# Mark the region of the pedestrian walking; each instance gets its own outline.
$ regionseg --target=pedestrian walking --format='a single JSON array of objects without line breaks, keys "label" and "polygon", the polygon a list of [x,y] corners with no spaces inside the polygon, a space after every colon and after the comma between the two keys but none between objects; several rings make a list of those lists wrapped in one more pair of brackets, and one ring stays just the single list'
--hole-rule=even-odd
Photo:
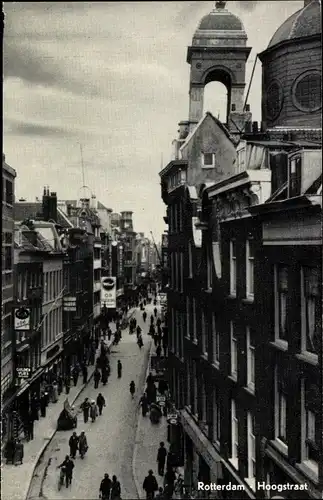
[{"label": "pedestrian walking", "polygon": [[135,385],[134,381],[131,381],[130,386],[130,393],[132,397],[132,399],[134,398],[135,390]]},{"label": "pedestrian walking", "polygon": [[157,457],[158,469],[158,473],[161,477],[162,476],[164,475],[164,471],[166,459],[167,452],[165,448],[165,444],[164,442],[160,442],[160,446],[158,450]]},{"label": "pedestrian walking", "polygon": [[39,420],[39,410],[40,402],[36,394],[37,393],[34,393],[31,399],[31,410],[33,417],[34,420]]},{"label": "pedestrian walking", "polygon": [[158,345],[156,349],[156,353],[157,357],[160,357],[161,355],[162,349],[160,345]]},{"label": "pedestrian walking", "polygon": [[118,360],[117,364],[117,368],[118,378],[121,378],[122,374],[122,364],[120,360]]},{"label": "pedestrian walking", "polygon": [[108,381],[108,377],[106,363],[104,366],[103,364],[102,371],[102,384],[105,386],[106,385]]},{"label": "pedestrian walking", "polygon": [[57,379],[58,391],[58,395],[60,395],[62,393],[63,389],[63,379],[61,375],[58,375]]},{"label": "pedestrian walking", "polygon": [[110,478],[109,479],[109,474],[105,474],[103,479],[101,482],[99,491],[99,495],[102,500],[108,500],[110,499],[110,495],[112,484],[112,482]]},{"label": "pedestrian walking", "polygon": [[58,400],[58,385],[56,380],[55,380],[52,385],[52,389],[51,398],[53,403],[56,403]]},{"label": "pedestrian walking", "polygon": [[117,475],[113,475],[112,480],[111,490],[111,494],[110,499],[113,500],[121,500],[121,487],[120,483],[117,479]]},{"label": "pedestrian walking", "polygon": [[42,417],[46,417],[47,398],[47,396],[46,392],[43,392],[40,399],[40,407],[41,415]]},{"label": "pedestrian walking", "polygon": [[70,374],[67,374],[65,377],[65,378],[64,382],[66,395],[68,395],[70,391]]},{"label": "pedestrian walking", "polygon": [[97,389],[99,384],[100,378],[101,380],[101,375],[98,369],[99,368],[96,368],[94,374],[94,388]]},{"label": "pedestrian walking", "polygon": [[152,470],[149,470],[148,474],[149,475],[145,477],[143,484],[143,489],[146,493],[146,500],[150,500],[154,499],[155,492],[158,491],[158,484]]},{"label": "pedestrian walking", "polygon": [[75,365],[73,369],[72,374],[74,386],[76,386],[78,381],[79,375],[79,369],[77,365]]},{"label": "pedestrian walking", "polygon": [[111,340],[112,332],[111,328],[109,326],[108,329],[108,341],[110,341]]},{"label": "pedestrian walking", "polygon": [[88,445],[86,436],[84,431],[82,431],[78,439],[79,439],[79,443],[78,445],[79,449],[79,453],[82,459],[84,458],[84,456],[88,449]]},{"label": "pedestrian walking", "polygon": [[74,431],[72,435],[69,440],[70,454],[71,458],[75,459],[77,450],[78,448],[79,439],[75,431]]},{"label": "pedestrian walking", "polygon": [[81,410],[82,408],[83,412],[84,423],[87,423],[88,421],[90,407],[90,403],[88,399],[87,397],[81,405]]},{"label": "pedestrian walking", "polygon": [[142,416],[144,416],[145,417],[148,411],[148,400],[147,395],[148,394],[144,393],[140,400],[139,405],[141,405],[142,409]]},{"label": "pedestrian walking", "polygon": [[88,370],[86,365],[84,364],[83,363],[82,369],[83,383],[84,385],[87,384],[88,376]]},{"label": "pedestrian walking", "polygon": [[99,409],[99,415],[102,415],[103,406],[104,408],[106,405],[105,399],[101,393],[100,392],[97,398],[97,401],[96,401],[98,409]]},{"label": "pedestrian walking", "polygon": [[98,415],[98,408],[94,400],[91,401],[90,410],[90,415],[92,423],[95,422],[96,418]]},{"label": "pedestrian walking", "polygon": [[[157,309],[155,306],[154,311],[154,316],[157,317]],[[155,303],[155,305],[156,305],[156,304]]]},{"label": "pedestrian walking", "polygon": [[57,467],[60,468],[61,468],[65,470],[65,480],[66,488],[68,488],[72,483],[73,471],[74,467],[74,463],[67,454],[65,458],[65,460]]},{"label": "pedestrian walking", "polygon": [[20,464],[18,463],[23,464],[24,452],[24,446],[18,438],[15,443],[14,456],[13,462],[15,466],[16,466]]}]

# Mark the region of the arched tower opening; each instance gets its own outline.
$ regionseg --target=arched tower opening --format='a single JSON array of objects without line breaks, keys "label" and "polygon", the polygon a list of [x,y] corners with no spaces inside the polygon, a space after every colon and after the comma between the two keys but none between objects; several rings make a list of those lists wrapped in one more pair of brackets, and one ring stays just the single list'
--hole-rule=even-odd
[{"label": "arched tower opening", "polygon": [[241,125],[241,121],[245,121],[244,114],[245,67],[251,48],[246,46],[247,36],[242,23],[239,18],[227,10],[225,1],[217,1],[213,10],[201,20],[193,37],[192,44],[188,49],[187,60],[191,67],[190,75],[189,106],[189,116],[190,130],[194,129],[206,110],[204,105],[205,89],[208,84],[215,82],[224,85],[227,90],[226,109],[226,122],[230,128],[230,122]]},{"label": "arched tower opening", "polygon": [[230,91],[232,83],[231,75],[224,69],[219,67],[213,69],[208,72],[205,78],[204,102],[203,105],[204,112],[209,111],[223,123],[227,123],[227,119],[230,111]]}]

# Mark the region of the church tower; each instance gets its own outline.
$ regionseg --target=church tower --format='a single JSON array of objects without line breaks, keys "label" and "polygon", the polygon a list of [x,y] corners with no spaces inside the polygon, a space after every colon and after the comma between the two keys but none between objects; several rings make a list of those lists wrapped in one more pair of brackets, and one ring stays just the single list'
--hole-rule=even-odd
[{"label": "church tower", "polygon": [[192,131],[204,114],[203,103],[205,86],[211,82],[219,82],[225,85],[228,91],[226,124],[232,132],[237,132],[237,127],[241,130],[246,122],[251,120],[251,113],[244,113],[245,67],[251,48],[247,47],[247,36],[242,23],[239,18],[226,10],[226,1],[216,1],[214,9],[207,15],[202,18],[192,40],[192,45],[188,47],[187,62],[191,65],[189,97],[189,130]]}]

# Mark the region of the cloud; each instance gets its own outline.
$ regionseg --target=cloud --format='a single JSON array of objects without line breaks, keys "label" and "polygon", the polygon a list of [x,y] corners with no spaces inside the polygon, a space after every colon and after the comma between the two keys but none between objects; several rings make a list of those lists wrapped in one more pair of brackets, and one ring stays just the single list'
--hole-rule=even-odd
[{"label": "cloud", "polygon": [[11,119],[6,121],[5,126],[5,132],[11,135],[27,136],[42,137],[54,137],[52,136],[66,137],[72,135],[71,131],[65,128],[57,126],[53,126],[43,125],[35,123],[31,123],[20,121],[15,122],[15,121]]},{"label": "cloud", "polygon": [[259,0],[239,0],[241,1],[236,1],[237,6],[242,9],[247,11],[251,11],[256,7],[259,2]]}]

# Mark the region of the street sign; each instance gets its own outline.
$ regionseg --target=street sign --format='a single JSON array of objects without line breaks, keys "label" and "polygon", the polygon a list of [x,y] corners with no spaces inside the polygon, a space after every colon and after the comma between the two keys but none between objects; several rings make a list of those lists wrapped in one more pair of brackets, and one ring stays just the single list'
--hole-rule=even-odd
[{"label": "street sign", "polygon": [[22,307],[16,307],[14,310],[14,329],[20,331],[29,331],[30,329],[30,323],[31,309],[26,307],[20,306]]},{"label": "street sign", "polygon": [[20,379],[26,379],[30,378],[31,372],[31,368],[29,367],[17,367],[16,369],[17,377]]}]

